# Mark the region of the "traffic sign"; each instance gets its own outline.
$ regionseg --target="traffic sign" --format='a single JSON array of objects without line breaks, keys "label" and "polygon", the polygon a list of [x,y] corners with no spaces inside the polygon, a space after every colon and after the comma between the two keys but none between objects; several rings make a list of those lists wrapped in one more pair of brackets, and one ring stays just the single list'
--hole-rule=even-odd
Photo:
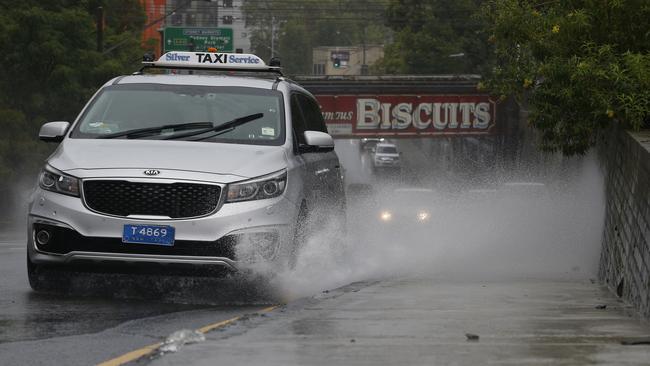
[{"label": "traffic sign", "polygon": [[220,52],[233,52],[233,30],[230,28],[200,28],[194,27],[190,28],[176,27],[166,27],[164,30],[164,52],[175,51],[207,51],[209,47],[214,47]]}]

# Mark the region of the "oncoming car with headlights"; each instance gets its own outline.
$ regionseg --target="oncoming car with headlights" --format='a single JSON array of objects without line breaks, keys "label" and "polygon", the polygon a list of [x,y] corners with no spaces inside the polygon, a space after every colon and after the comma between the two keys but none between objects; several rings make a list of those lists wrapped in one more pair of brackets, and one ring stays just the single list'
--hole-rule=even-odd
[{"label": "oncoming car with headlights", "polygon": [[246,250],[256,252],[251,256],[284,265],[295,260],[297,248],[304,236],[307,218],[318,208],[327,214],[323,217],[343,217],[346,209],[339,161],[316,100],[308,91],[282,76],[278,67],[268,66],[255,55],[185,52],[172,52],[164,55],[157,61],[147,61],[140,72],[111,80],[98,90],[73,123],[53,121],[42,126],[39,136],[42,140],[61,143],[47,160],[29,204],[27,267],[31,286],[37,290],[45,287],[53,280],[43,272],[105,263],[109,268],[132,269],[144,265],[172,267],[240,269]]},{"label": "oncoming car with headlights", "polygon": [[378,204],[378,208],[376,212],[376,220],[381,224],[385,226],[397,225],[404,227],[418,228],[429,223],[433,211],[438,208],[439,204],[438,199],[433,190],[426,188],[412,188],[398,188],[385,195],[385,199]]}]

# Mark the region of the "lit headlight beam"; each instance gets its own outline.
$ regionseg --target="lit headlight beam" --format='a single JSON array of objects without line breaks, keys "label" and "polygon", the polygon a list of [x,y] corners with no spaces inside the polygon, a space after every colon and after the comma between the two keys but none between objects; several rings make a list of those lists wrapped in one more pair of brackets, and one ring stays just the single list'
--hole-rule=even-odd
[{"label": "lit headlight beam", "polygon": [[418,211],[417,217],[418,221],[422,222],[423,221],[427,221],[430,217],[430,213],[426,211],[420,211],[419,213]]},{"label": "lit headlight beam", "polygon": [[382,211],[380,215],[380,219],[383,221],[390,221],[392,218],[392,213],[389,211]]}]

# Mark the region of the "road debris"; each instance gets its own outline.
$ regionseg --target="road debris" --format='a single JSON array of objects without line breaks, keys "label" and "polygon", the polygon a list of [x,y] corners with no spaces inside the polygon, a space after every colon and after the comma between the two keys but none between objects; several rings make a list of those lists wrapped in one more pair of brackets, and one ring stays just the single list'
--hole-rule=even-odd
[{"label": "road debris", "polygon": [[600,310],[604,310],[608,307],[607,306],[606,304],[598,304],[600,305],[596,305],[595,308],[596,309]]},{"label": "road debris", "polygon": [[179,351],[184,345],[188,344],[197,343],[205,341],[205,335],[199,331],[184,329],[185,330],[180,330],[173,333],[168,336],[159,350],[162,353],[173,353]]},{"label": "road debris", "polygon": [[468,341],[479,341],[479,335],[470,333],[466,333],[465,335],[466,335]]}]

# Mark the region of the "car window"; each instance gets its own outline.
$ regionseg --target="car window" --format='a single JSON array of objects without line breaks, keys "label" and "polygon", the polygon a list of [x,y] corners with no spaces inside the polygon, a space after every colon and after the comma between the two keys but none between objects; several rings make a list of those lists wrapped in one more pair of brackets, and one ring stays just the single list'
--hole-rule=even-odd
[{"label": "car window", "polygon": [[381,146],[377,147],[377,153],[392,154],[396,154],[398,153],[396,148],[391,146]]},{"label": "car window", "polygon": [[[282,96],[279,91],[240,87],[143,84],[125,84],[106,87],[96,96],[71,135],[72,138],[96,138],[104,135],[137,129],[196,122],[209,122],[216,126],[234,119],[262,112],[262,117],[220,135],[201,141],[269,145],[280,145],[284,143],[284,118]],[[141,137],[156,139],[169,131],[163,131],[158,134]]]},{"label": "car window", "polygon": [[306,122],[306,126],[307,130],[324,132],[327,133],[327,131],[323,117],[319,105],[312,99],[306,96],[301,94],[297,94],[297,98],[302,111]]},{"label": "car window", "polygon": [[293,94],[291,98],[291,119],[294,133],[297,140],[299,144],[305,144],[304,136],[304,132],[306,129],[306,125],[299,103],[298,94]]}]

